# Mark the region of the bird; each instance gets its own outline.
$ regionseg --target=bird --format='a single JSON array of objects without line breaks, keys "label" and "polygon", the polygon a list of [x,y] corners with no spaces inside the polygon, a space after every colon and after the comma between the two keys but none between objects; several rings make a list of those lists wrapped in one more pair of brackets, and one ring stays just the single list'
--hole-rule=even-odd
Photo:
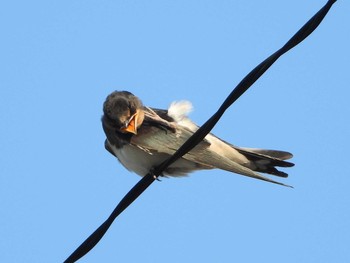
[{"label": "bird", "polygon": [[[187,117],[192,110],[192,104],[188,101],[176,101],[171,103],[168,109],[160,109],[144,106],[141,100],[129,91],[115,91],[108,95],[103,105],[102,126],[106,136],[105,143],[105,149],[119,160],[126,169],[144,177],[157,166],[174,154],[179,147],[200,127]],[[183,177],[192,172],[200,170],[219,169],[265,181],[285,186],[290,186],[260,174],[264,173],[284,178],[289,177],[287,173],[280,171],[275,167],[291,167],[295,165],[287,160],[293,157],[291,153],[284,151],[239,147],[222,140],[210,132],[206,137],[191,150],[164,170],[161,176],[168,177]]]}]

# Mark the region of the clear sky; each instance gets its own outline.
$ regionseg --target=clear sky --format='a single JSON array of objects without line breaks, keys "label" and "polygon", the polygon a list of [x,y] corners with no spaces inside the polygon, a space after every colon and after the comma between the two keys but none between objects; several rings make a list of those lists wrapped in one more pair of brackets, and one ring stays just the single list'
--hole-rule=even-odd
[{"label": "clear sky", "polygon": [[[105,137],[101,125],[102,105],[107,95],[115,90],[129,90],[142,99],[145,105],[165,109],[172,101],[186,99],[195,104],[191,118],[200,125],[214,112],[237,83],[256,65],[284,44],[327,1],[162,1],[147,1],[3,1],[0,10],[0,149],[0,262],[61,262],[104,221],[119,201],[140,178],[128,172],[104,148]],[[286,150],[293,153],[296,166],[285,170],[291,177],[282,181],[295,187],[291,189],[217,170],[197,172],[187,178],[163,180],[154,184],[116,220],[104,238],[81,262],[350,262],[350,200],[349,147],[350,123],[349,119],[350,1],[338,1],[317,30],[305,41],[283,57],[245,94],[229,109],[213,131],[218,137],[240,146]]]}]

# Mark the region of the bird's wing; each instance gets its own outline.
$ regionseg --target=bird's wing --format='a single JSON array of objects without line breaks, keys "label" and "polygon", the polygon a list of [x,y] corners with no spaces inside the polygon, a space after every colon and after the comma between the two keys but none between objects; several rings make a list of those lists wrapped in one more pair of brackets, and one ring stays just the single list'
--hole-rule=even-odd
[{"label": "bird's wing", "polygon": [[[150,153],[155,152],[165,153],[170,155],[174,154],[177,149],[195,132],[191,129],[195,127],[188,128],[185,126],[174,123],[175,128],[175,132],[165,130],[153,125],[142,125],[139,129],[137,135],[131,138],[131,143],[136,146]],[[209,167],[222,169],[254,178],[282,185],[285,185],[263,176],[240,164],[226,157],[222,153],[222,149],[215,144],[206,139],[201,142],[188,153],[183,156],[184,159]],[[237,158],[240,158],[238,151],[226,144],[226,149],[230,149],[238,153]]]}]

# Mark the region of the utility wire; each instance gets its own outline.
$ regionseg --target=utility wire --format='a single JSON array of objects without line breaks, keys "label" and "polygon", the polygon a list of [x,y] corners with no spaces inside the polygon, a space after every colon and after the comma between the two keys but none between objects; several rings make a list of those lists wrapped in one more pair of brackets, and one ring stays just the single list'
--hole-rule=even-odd
[{"label": "utility wire", "polygon": [[336,0],[330,0],[288,41],[285,45],[270,56],[253,69],[234,89],[226,99],[215,114],[210,118],[175,152],[172,156],[142,178],[125,196],[116,207],[106,221],[89,236],[64,262],[69,263],[75,262],[86,254],[99,242],[113,222],[118,216],[120,214],[160,176],[165,169],[192,149],[207,135],[216,124],[224,113],[260,76],[264,74],[271,65],[281,56],[300,43],[314,31],[322,21]]}]

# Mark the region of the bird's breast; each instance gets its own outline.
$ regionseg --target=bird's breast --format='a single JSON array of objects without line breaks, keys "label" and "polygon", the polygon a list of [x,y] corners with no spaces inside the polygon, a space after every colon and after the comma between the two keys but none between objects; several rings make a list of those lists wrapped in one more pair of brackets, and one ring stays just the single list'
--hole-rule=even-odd
[{"label": "bird's breast", "polygon": [[162,156],[158,154],[155,156],[146,152],[139,148],[133,145],[129,144],[119,148],[112,145],[111,144],[111,148],[115,155],[123,166],[127,169],[136,173],[141,176],[145,175],[154,167],[159,164],[166,159],[166,156]]}]

